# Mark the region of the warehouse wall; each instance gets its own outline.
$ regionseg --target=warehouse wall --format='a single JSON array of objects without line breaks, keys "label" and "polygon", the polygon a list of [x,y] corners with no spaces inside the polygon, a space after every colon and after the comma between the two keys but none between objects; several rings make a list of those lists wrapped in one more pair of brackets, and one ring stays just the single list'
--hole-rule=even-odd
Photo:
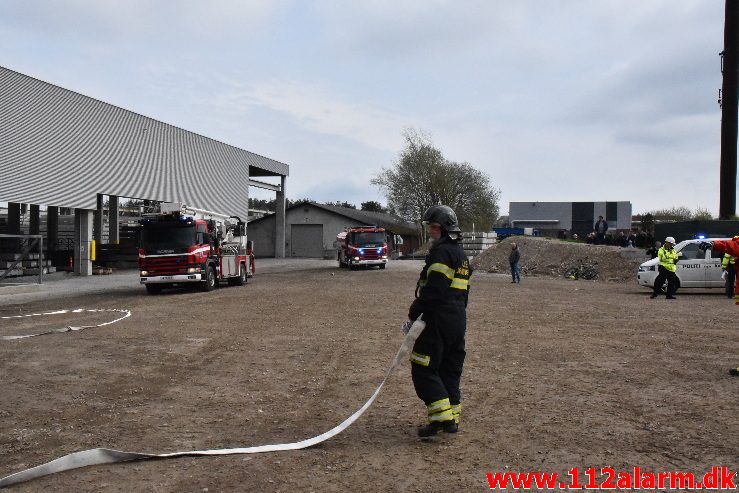
[{"label": "warehouse wall", "polygon": [[[299,252],[300,248],[293,248],[292,241],[292,225],[296,224],[315,225],[322,225],[322,235],[321,242],[323,251],[322,258],[334,258],[336,254],[336,248],[335,243],[336,235],[347,227],[362,226],[363,224],[345,217],[308,205],[292,208],[286,212],[286,224],[285,251],[287,257],[291,257],[294,250]],[[254,251],[256,257],[274,257],[274,242],[275,220],[273,215],[250,222],[247,227],[247,234],[249,239],[254,241]]]},{"label": "warehouse wall", "polygon": [[[632,205],[629,201],[616,201],[612,202],[603,201],[599,202],[509,202],[509,222],[516,227],[530,227],[541,230],[565,230],[569,231],[575,229],[582,233],[590,232],[595,221],[601,215],[607,220],[610,229],[627,230],[631,229]],[[577,219],[572,215],[577,211]],[[536,222],[537,218],[543,222]]]}]

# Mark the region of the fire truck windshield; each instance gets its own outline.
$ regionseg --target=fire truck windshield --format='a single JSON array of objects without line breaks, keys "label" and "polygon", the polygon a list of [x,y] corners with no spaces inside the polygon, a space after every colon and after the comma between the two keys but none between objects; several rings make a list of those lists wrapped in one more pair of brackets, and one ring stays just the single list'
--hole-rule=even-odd
[{"label": "fire truck windshield", "polygon": [[352,244],[356,245],[367,246],[382,246],[385,241],[385,232],[355,232],[352,236]]},{"label": "fire truck windshield", "polygon": [[195,225],[158,224],[160,225],[149,225],[142,230],[142,247],[147,250],[181,250],[193,245],[196,243],[195,230]]}]

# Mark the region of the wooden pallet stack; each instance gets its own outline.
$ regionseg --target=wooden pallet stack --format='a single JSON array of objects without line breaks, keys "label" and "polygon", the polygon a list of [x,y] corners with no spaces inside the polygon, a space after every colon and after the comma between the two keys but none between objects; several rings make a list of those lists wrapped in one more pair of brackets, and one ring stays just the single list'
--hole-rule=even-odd
[{"label": "wooden pallet stack", "polygon": [[497,240],[497,236],[495,232],[462,232],[462,245],[468,257],[473,257],[478,255],[495,244]]}]

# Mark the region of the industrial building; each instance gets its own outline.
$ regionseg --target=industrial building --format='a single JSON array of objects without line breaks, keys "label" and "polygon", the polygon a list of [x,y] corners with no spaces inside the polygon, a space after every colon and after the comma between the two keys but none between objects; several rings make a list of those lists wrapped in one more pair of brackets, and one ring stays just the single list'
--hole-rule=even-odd
[{"label": "industrial building", "polygon": [[538,230],[544,235],[550,236],[561,231],[584,236],[593,231],[594,224],[600,215],[607,221],[610,230],[623,230],[627,231],[631,229],[632,207],[631,201],[604,201],[602,202],[509,202],[509,222],[511,227],[520,228],[532,228]]},{"label": "industrial building", "polygon": [[[350,208],[319,204],[312,202],[302,202],[287,208],[285,216],[286,232],[284,249],[287,257],[330,258],[336,258],[336,235],[347,228],[358,226],[376,226],[385,228],[390,238],[390,251],[407,255],[418,249],[420,242],[419,236],[420,230],[416,224],[403,221],[396,217],[388,214],[364,211]],[[273,214],[248,222],[249,237],[254,241],[255,257],[270,257],[275,249],[274,241],[275,215]],[[394,241],[395,234],[402,238],[402,244]]]},{"label": "industrial building", "polygon": [[[89,275],[92,269],[92,242],[116,244],[118,240],[119,197],[151,201],[182,202],[190,206],[247,218],[249,187],[258,187],[275,191],[277,200],[276,225],[271,243],[276,257],[284,257],[285,187],[290,168],[287,164],[256,154],[22,74],[0,66],[0,202],[7,202],[7,213],[0,225],[0,235],[43,235],[44,249],[48,252],[61,247],[57,242],[59,209],[70,209],[74,215],[73,263],[76,274]],[[279,184],[259,181],[254,177],[279,177]]]}]

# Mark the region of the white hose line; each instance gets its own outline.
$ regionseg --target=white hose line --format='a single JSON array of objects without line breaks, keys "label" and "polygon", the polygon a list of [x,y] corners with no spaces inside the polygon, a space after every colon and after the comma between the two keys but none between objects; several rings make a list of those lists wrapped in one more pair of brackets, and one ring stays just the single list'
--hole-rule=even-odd
[{"label": "white hose line", "polygon": [[73,326],[67,326],[55,329],[51,329],[38,333],[24,335],[0,336],[0,340],[14,340],[28,338],[47,334],[67,332],[99,327],[112,324],[131,316],[130,310],[120,309],[80,309],[66,310],[62,310],[40,313],[0,317],[0,320],[17,319],[73,313],[93,312],[116,312],[124,314],[113,320],[95,325]]},{"label": "white hose line", "polygon": [[168,458],[187,456],[205,456],[243,454],[295,450],[307,448],[329,439],[342,432],[358,419],[372,404],[394,369],[406,359],[417,338],[425,327],[425,323],[420,318],[413,323],[383,380],[366,403],[354,413],[337,426],[320,435],[297,442],[256,446],[240,448],[188,451],[159,454],[128,452],[99,448],[76,452],[64,456],[44,464],[9,475],[0,479],[0,488],[27,481],[51,474],[92,465],[106,464],[129,461]]}]

